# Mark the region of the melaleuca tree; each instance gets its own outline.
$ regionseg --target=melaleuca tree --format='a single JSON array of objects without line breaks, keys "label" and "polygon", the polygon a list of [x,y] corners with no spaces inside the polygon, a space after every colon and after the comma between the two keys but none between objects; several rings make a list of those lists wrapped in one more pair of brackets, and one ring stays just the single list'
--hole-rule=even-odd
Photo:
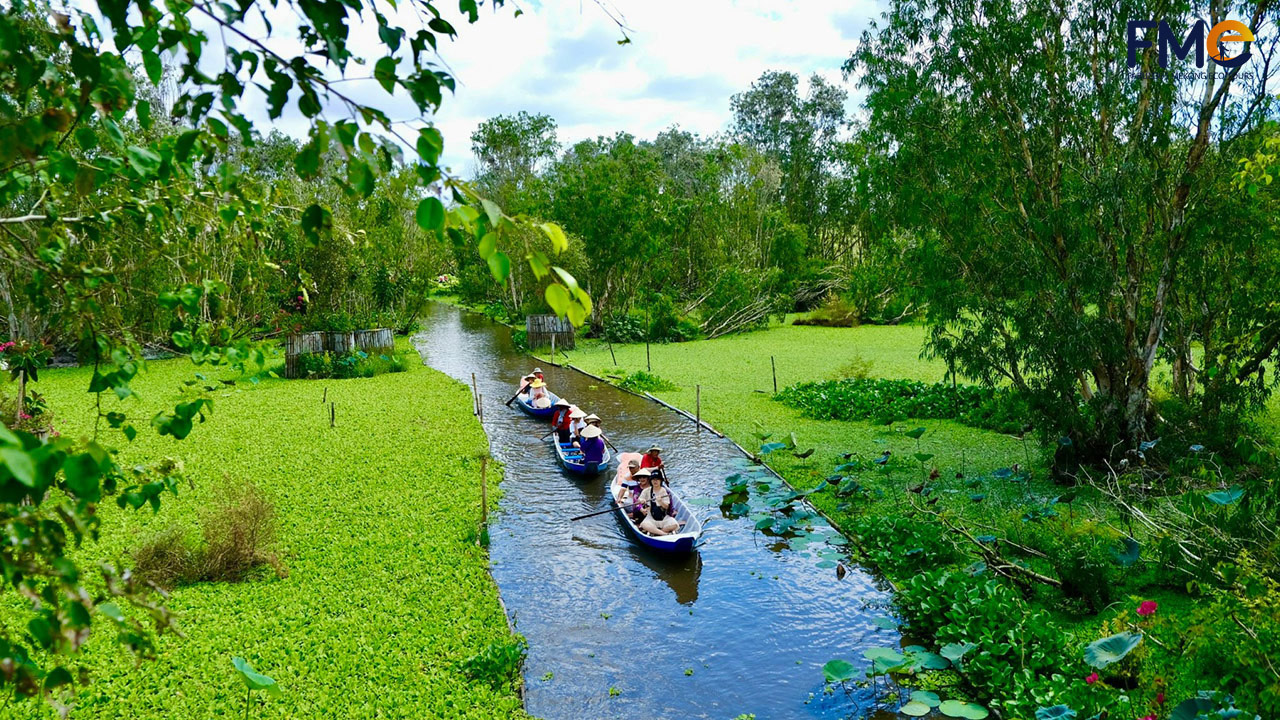
[{"label": "melaleuca tree", "polygon": [[[921,246],[914,258],[931,327],[928,349],[971,377],[1012,385],[1038,400],[1044,427],[1074,438],[1073,447],[1096,459],[1154,439],[1153,377],[1174,329],[1183,365],[1191,343],[1232,335],[1241,351],[1226,369],[1216,370],[1217,357],[1196,366],[1201,374],[1234,383],[1253,383],[1274,352],[1275,343],[1254,341],[1274,333],[1266,292],[1200,293],[1195,278],[1221,274],[1227,261],[1240,279],[1276,240],[1271,223],[1233,223],[1218,213],[1245,140],[1273,115],[1277,7],[1271,2],[1059,3],[1036,0],[930,0],[892,2],[883,22],[868,31],[844,68],[867,91],[868,120],[858,142],[865,155],[858,171],[864,231],[875,238],[910,231]],[[1228,17],[1244,22],[1255,34],[1252,62],[1227,68],[1211,62],[1198,74],[1190,62],[1158,67],[1159,41],[1153,28],[1132,72],[1126,62],[1128,20],[1164,20],[1180,34],[1200,18],[1212,25]]]},{"label": "melaleuca tree", "polygon": [[[455,85],[435,54],[457,31],[432,0],[382,4],[363,0],[205,1],[102,0],[56,7],[18,0],[0,10],[0,256],[10,309],[21,302],[37,319],[14,330],[29,333],[53,326],[75,338],[83,359],[95,367],[87,391],[98,394],[98,423],[91,439],[48,437],[0,428],[0,599],[26,612],[0,623],[0,684],[19,699],[47,695],[76,678],[74,656],[95,629],[116,626],[118,641],[143,658],[151,654],[151,631],[172,628],[172,618],[158,597],[113,563],[82,567],[67,552],[100,532],[96,504],[111,498],[123,508],[158,508],[163,494],[178,489],[180,462],[126,469],[117,463],[111,446],[132,440],[144,424],[111,407],[103,393],[126,399],[143,364],[141,344],[116,300],[126,279],[167,262],[183,268],[183,283],[151,289],[171,345],[187,352],[194,362],[236,365],[263,360],[263,350],[236,333],[220,307],[233,299],[228,283],[212,266],[235,267],[236,283],[268,283],[282,271],[267,251],[269,222],[285,215],[304,242],[321,243],[333,229],[333,210],[321,199],[299,207],[278,204],[268,184],[246,177],[233,149],[254,147],[264,123],[250,108],[265,107],[267,123],[297,112],[309,125],[306,141],[288,153],[283,170],[348,197],[365,198],[400,167],[409,166],[419,227],[476,247],[499,282],[511,271],[509,235],[531,221],[511,215],[446,173],[439,163],[444,138],[428,121]],[[545,294],[550,307],[579,323],[590,311],[590,298],[543,252],[532,250],[524,257],[537,276],[553,278]],[[183,439],[214,407],[208,393],[197,393],[148,421],[153,431]],[[386,104],[405,97],[426,123],[409,133],[382,108],[339,82],[371,72]],[[355,55],[355,25],[376,26],[375,58]],[[568,244],[558,226],[535,225],[558,252]],[[466,23],[479,20],[482,2],[459,0],[459,15]]]}]

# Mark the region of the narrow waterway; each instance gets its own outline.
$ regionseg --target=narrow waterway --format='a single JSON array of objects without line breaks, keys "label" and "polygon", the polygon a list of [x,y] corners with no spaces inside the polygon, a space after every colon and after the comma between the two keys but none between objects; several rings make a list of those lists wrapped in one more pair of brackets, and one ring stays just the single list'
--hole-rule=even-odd
[{"label": "narrow waterway", "polygon": [[[693,422],[650,401],[635,397],[568,369],[545,368],[550,389],[603,418],[605,432],[622,451],[662,445],[673,485],[687,499],[713,503],[694,509],[709,517],[705,543],[691,556],[672,558],[635,545],[615,515],[606,514],[575,522],[568,518],[607,507],[606,474],[589,481],[575,480],[558,470],[551,447],[540,439],[546,425],[504,405],[520,376],[532,368],[529,358],[515,351],[507,328],[449,306],[433,303],[415,344],[427,364],[469,384],[473,373],[483,398],[485,428],[495,457],[505,465],[501,511],[491,519],[492,571],[510,615],[530,644],[525,671],[528,712],[541,718],[732,718],[744,712],[764,718],[829,718],[857,716],[871,701],[866,692],[824,694],[822,664],[837,656],[860,664],[863,648],[898,645],[897,634],[874,625],[887,597],[869,575],[855,569],[839,580],[833,570],[818,568],[813,553],[789,550],[756,531],[750,518],[725,519],[717,507],[731,473],[759,473],[730,442],[707,432],[696,433]],[[815,531],[832,532],[819,520]]]}]

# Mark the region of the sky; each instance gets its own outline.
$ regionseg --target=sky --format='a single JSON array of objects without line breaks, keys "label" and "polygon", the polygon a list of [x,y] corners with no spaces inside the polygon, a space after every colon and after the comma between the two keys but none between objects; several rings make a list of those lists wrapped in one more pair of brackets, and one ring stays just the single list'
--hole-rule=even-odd
[{"label": "sky", "polygon": [[[440,47],[440,54],[458,80],[457,96],[447,99],[434,121],[445,135],[445,163],[467,176],[475,168],[468,137],[481,121],[496,115],[525,111],[548,114],[557,120],[562,145],[623,130],[646,139],[673,125],[706,136],[729,128],[731,95],[744,90],[765,70],[788,70],[805,78],[816,71],[830,81],[842,82],[840,68],[870,20],[879,13],[874,1],[831,2],[820,0],[616,0],[603,7],[590,0],[545,0],[517,5],[524,13],[516,18],[512,4],[497,11],[485,10],[476,25],[459,24],[459,38]],[[617,45],[623,34],[610,13],[624,24],[631,44]]]}]

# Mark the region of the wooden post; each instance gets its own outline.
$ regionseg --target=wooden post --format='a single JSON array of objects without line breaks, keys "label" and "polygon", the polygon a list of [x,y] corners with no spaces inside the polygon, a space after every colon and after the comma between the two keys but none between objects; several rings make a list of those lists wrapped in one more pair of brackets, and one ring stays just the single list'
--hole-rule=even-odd
[{"label": "wooden post", "polygon": [[336,408],[335,404],[331,402],[330,405],[330,428],[336,427]]},{"label": "wooden post", "polygon": [[609,350],[610,350],[611,358],[615,367],[617,366],[616,356],[612,346],[611,341],[607,341]]},{"label": "wooden post", "polygon": [[700,410],[700,385],[696,385],[696,433],[700,434],[701,428],[702,426]]},{"label": "wooden post", "polygon": [[15,424],[20,422],[25,410],[25,394],[26,376],[25,369],[19,371],[19,379],[18,393],[16,407],[17,413],[14,419]]},{"label": "wooden post", "polygon": [[327,398],[327,385],[324,389],[324,391],[322,399],[322,404],[328,403]]},{"label": "wooden post", "polygon": [[551,356],[550,358],[552,363],[556,363],[556,339],[554,333],[551,336]]},{"label": "wooden post", "polygon": [[776,364],[774,356],[771,356],[771,363],[773,379],[773,388],[775,395],[778,391],[777,385],[776,368]]},{"label": "wooden post", "polygon": [[479,415],[480,409],[478,397],[479,397],[476,381],[475,372],[471,373],[473,389],[473,415]]},{"label": "wooden post", "polygon": [[481,494],[482,502],[481,506],[482,514],[482,525],[487,527],[487,457],[482,457],[482,471]]},{"label": "wooden post", "polygon": [[477,399],[477,414],[480,421],[483,425],[484,420],[483,405],[483,394],[478,394]]},{"label": "wooden post", "polygon": [[647,371],[651,373],[652,371],[650,356],[650,346],[651,330],[652,330],[650,318],[648,309],[646,312],[646,361]]}]

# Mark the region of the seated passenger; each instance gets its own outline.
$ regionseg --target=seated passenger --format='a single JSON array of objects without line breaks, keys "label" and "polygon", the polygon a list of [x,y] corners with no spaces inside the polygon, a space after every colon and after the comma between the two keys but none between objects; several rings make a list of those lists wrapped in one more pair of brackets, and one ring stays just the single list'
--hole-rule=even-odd
[{"label": "seated passenger", "polygon": [[581,438],[581,431],[587,425],[584,421],[585,413],[577,407],[573,406],[570,411],[572,439],[575,443],[579,442]]},{"label": "seated passenger", "polygon": [[662,484],[662,479],[656,475],[650,475],[649,480],[649,485],[641,494],[640,499],[646,515],[639,525],[641,530],[650,535],[660,536],[679,532],[680,524],[673,515],[670,493]]},{"label": "seated passenger", "polygon": [[530,398],[529,402],[531,406],[537,409],[543,409],[551,407],[551,401],[544,381],[535,379],[530,383]]},{"label": "seated passenger", "polygon": [[603,461],[605,450],[605,444],[601,436],[602,434],[598,427],[588,425],[582,430],[580,444],[583,455],[583,462],[599,464]]}]

